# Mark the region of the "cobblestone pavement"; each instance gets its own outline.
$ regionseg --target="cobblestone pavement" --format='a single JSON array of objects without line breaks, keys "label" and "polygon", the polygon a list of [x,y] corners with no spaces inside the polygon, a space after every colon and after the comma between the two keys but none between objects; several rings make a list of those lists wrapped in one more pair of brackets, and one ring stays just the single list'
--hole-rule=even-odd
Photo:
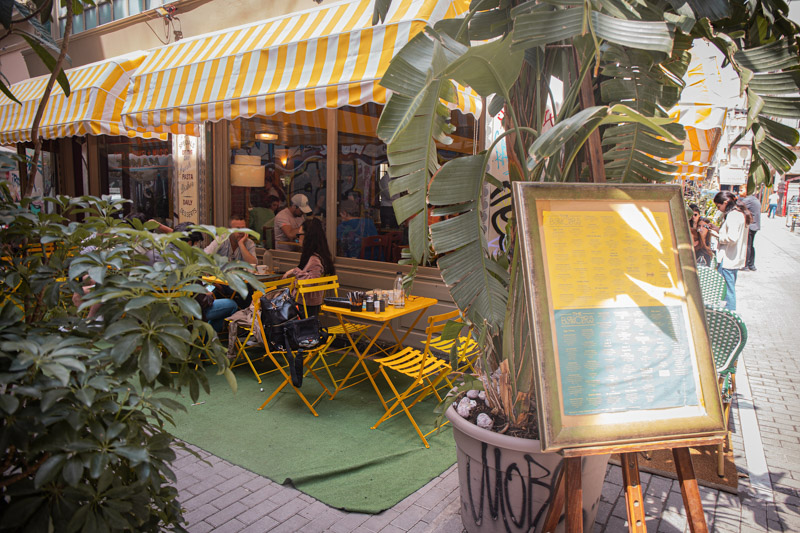
[{"label": "cobblestone pavement", "polygon": [[[737,308],[748,326],[749,338],[737,372],[737,393],[731,416],[735,462],[741,475],[738,496],[700,487],[709,530],[718,533],[782,531],[800,531],[800,372],[796,360],[800,339],[800,231],[789,233],[782,218],[770,219],[762,218],[762,229],[755,238],[757,272],[740,272],[737,284]],[[392,508],[375,516],[336,510],[292,488],[286,487],[195,448],[203,460],[181,450],[175,465],[180,496],[190,533],[221,532],[258,532],[461,533],[457,475],[455,465]],[[689,532],[677,481],[642,472],[648,531],[663,533]],[[621,469],[609,465],[594,531],[613,533],[627,531]]]}]

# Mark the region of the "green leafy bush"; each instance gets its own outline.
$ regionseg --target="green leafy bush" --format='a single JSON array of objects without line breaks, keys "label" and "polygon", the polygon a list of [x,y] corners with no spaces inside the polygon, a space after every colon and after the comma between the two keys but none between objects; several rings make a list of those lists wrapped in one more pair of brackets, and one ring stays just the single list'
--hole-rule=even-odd
[{"label": "green leafy bush", "polygon": [[[168,431],[174,409],[183,409],[176,396],[187,392],[195,402],[202,388],[209,393],[206,371],[225,373],[231,386],[236,387],[224,349],[211,327],[205,322],[195,296],[204,291],[201,276],[216,275],[242,294],[247,290],[246,282],[261,288],[243,264],[211,256],[181,240],[182,234],[156,235],[147,230],[155,223],[125,222],[119,218],[123,202],[89,197],[48,199],[57,214],[33,213],[28,199],[16,205],[6,189],[0,190],[0,280],[2,291],[0,302],[0,437],[3,449],[0,510],[0,529],[20,531],[156,531],[168,528],[181,529],[182,515],[170,463],[175,459],[174,446],[181,446]],[[199,230],[216,237],[217,229],[203,226]],[[163,260],[150,265],[146,258],[159,254]],[[88,288],[75,308],[72,297]],[[97,312],[93,319],[86,318],[93,305]]]}]

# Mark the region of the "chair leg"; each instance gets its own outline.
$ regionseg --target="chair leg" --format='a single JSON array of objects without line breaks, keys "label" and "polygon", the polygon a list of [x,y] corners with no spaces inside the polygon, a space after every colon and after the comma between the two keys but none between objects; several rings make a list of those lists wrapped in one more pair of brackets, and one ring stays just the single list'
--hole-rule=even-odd
[{"label": "chair leg", "polygon": [[275,359],[269,351],[268,356],[273,362],[278,370],[283,376],[284,380],[278,387],[257,410],[263,410],[277,395],[287,385],[291,386],[291,387],[315,417],[319,416],[310,402],[306,398],[301,390],[291,384],[291,378],[284,369]]},{"label": "chair leg", "polygon": [[[394,410],[400,406],[410,421],[426,448],[431,448],[426,438],[433,431],[423,434],[416,421],[410,411],[416,404],[431,394],[435,389],[436,385],[446,377],[447,372],[441,372],[433,381],[425,377],[429,384],[424,386],[419,390],[415,392],[414,390],[418,385],[418,383],[412,383],[401,395],[397,390],[393,383],[389,378],[383,366],[380,370],[393,392],[396,400],[386,411],[382,417],[370,429],[376,429],[385,421],[400,413]],[[407,405],[405,400],[414,395],[413,401]]]},{"label": "chair leg", "polygon": [[727,443],[730,450],[732,447],[731,434],[728,428],[729,419],[731,404],[730,402],[723,402],[723,417],[726,434],[725,442],[719,444],[717,448],[718,459],[717,472],[719,477],[724,477],[724,456],[725,444]]}]

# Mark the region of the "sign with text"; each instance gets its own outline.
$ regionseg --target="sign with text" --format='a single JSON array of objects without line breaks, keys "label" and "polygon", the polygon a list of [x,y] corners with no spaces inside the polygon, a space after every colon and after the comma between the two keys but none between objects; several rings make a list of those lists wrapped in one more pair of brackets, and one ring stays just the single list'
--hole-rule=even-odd
[{"label": "sign with text", "polygon": [[527,300],[536,342],[535,359],[540,429],[543,450],[549,450],[724,434],[724,425],[688,228],[679,185],[616,186],[604,185],[514,183],[514,201],[519,230]]},{"label": "sign with text", "polygon": [[177,134],[173,136],[175,160],[174,166],[177,178],[178,193],[177,197],[178,219],[179,223],[187,222],[199,224],[198,166],[197,162],[198,138],[190,135]]}]

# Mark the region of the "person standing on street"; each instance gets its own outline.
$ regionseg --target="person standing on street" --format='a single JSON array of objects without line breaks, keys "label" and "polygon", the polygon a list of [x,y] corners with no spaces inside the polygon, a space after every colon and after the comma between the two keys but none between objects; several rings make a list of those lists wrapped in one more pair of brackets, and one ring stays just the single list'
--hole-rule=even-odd
[{"label": "person standing on street", "polygon": [[768,200],[769,205],[768,218],[774,218],[776,213],[779,199],[779,196],[776,190],[771,194],[769,195]]},{"label": "person standing on street", "polygon": [[750,223],[750,214],[748,209],[737,200],[737,196],[729,191],[721,191],[715,195],[713,200],[719,211],[723,213],[723,221],[717,234],[719,243],[717,252],[718,270],[725,280],[727,292],[725,299],[727,309],[736,310],[735,286],[738,270],[744,267],[746,258],[747,244],[747,230]]},{"label": "person standing on street", "polygon": [[746,192],[742,188],[741,193],[742,197],[740,202],[749,210],[751,217],[751,222],[749,226],[749,231],[747,241],[747,255],[745,265],[741,270],[750,271],[757,271],[754,262],[755,258],[754,239],[755,235],[760,229],[760,225],[761,205],[759,200],[754,195],[746,196]]}]

